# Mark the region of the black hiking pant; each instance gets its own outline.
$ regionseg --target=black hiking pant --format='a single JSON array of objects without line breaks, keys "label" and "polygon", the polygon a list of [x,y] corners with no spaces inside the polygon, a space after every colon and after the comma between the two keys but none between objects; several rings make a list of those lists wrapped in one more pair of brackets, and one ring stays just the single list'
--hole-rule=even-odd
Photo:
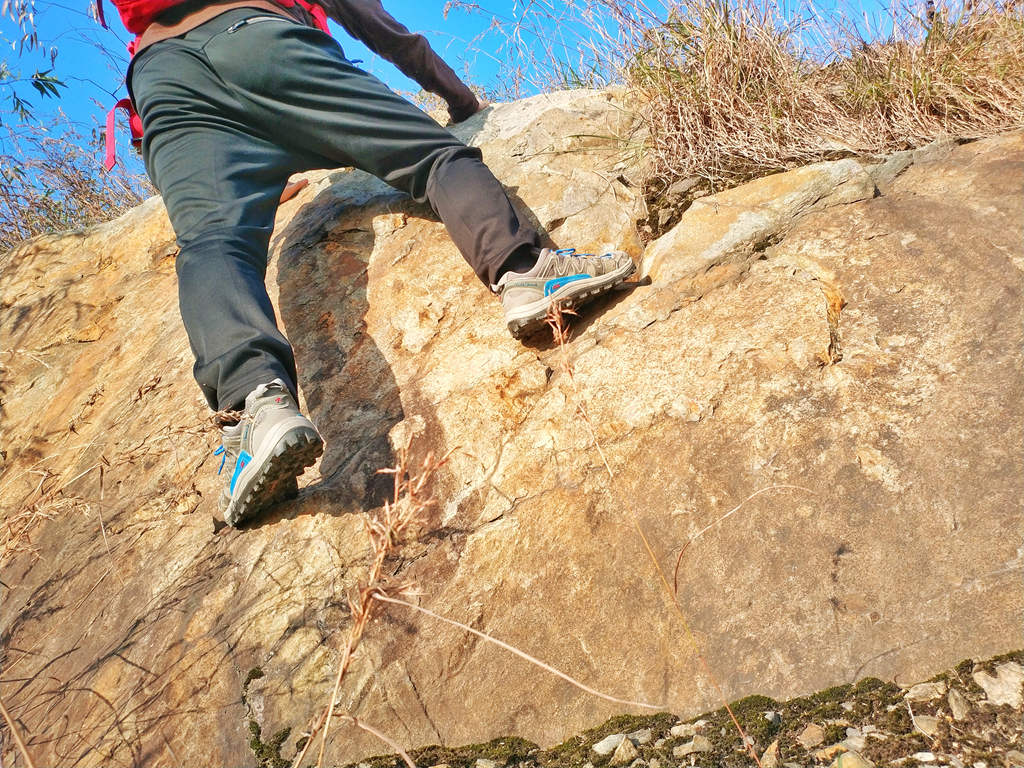
[{"label": "black hiking pant", "polygon": [[129,75],[130,91],[145,128],[142,151],[148,174],[163,196],[180,248],[176,265],[181,313],[195,358],[194,375],[213,409],[239,408],[249,391],[278,377],[295,389],[296,374],[292,348],[278,328],[265,284],[268,249],[279,198],[290,174],[311,169],[352,166],[371,173],[420,202],[429,201],[468,263],[485,284],[494,284],[505,261],[537,243],[537,232],[514,210],[499,183],[483,163],[479,149],[468,147],[378,80],[349,63],[335,40],[318,30],[265,11],[244,8],[228,11],[178,38],[161,41],[144,50],[133,63]]}]

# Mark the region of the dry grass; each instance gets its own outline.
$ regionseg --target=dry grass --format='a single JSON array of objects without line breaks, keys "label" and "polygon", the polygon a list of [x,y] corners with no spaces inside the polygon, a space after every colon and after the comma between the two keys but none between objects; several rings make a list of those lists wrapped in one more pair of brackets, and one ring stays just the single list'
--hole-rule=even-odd
[{"label": "dry grass", "polygon": [[144,178],[127,172],[119,165],[109,174],[102,170],[97,151],[89,148],[91,142],[64,121],[57,121],[49,126],[23,125],[16,130],[10,129],[0,142],[0,253],[33,236],[82,227],[111,219],[137,205],[154,192]]},{"label": "dry grass", "polygon": [[783,19],[774,6],[761,10],[745,5],[726,11],[715,5],[703,5],[699,12],[653,29],[628,72],[629,83],[644,108],[654,169],[665,180],[694,176],[708,180],[713,188],[836,155],[885,152],[919,146],[943,136],[980,136],[1024,125],[1024,66],[1019,57],[1024,45],[1024,20],[1019,12],[993,6],[971,12],[941,12],[931,24],[909,13],[893,19],[893,33],[879,41],[846,18],[819,20],[802,36],[802,25]]},{"label": "dry grass", "polygon": [[369,623],[380,604],[394,605],[413,610],[436,621],[459,628],[534,665],[591,695],[621,705],[656,710],[663,709],[664,705],[618,698],[593,688],[518,648],[456,620],[443,616],[402,598],[413,594],[415,585],[408,582],[389,582],[385,575],[385,564],[398,553],[400,547],[417,537],[428,525],[428,514],[438,502],[427,490],[434,475],[446,462],[451,452],[438,461],[428,454],[417,471],[410,471],[409,448],[408,442],[399,452],[396,467],[380,471],[394,476],[393,496],[380,510],[366,514],[363,519],[370,545],[371,561],[368,574],[355,597],[349,599],[352,621],[336,675],[330,700],[326,708],[307,728],[292,764],[296,768],[302,764],[315,738],[321,735],[317,768],[323,765],[330,726],[337,719],[367,731],[395,750],[410,768],[416,768],[410,756],[385,734],[361,721],[349,713],[335,711],[343,680]]},{"label": "dry grass", "polygon": [[[367,626],[377,607],[378,598],[409,594],[415,585],[407,582],[392,583],[385,576],[385,563],[397,553],[400,546],[416,536],[427,523],[429,512],[438,502],[426,489],[434,475],[447,461],[448,455],[438,459],[428,454],[417,471],[410,471],[408,442],[399,452],[396,467],[380,471],[394,476],[392,498],[378,511],[366,514],[363,519],[370,545],[371,561],[368,574],[357,595],[349,598],[352,622],[339,665],[329,703],[323,712],[311,725],[293,765],[300,766],[316,735],[321,734],[317,767],[322,767],[331,724],[336,716],[372,733],[397,750],[396,745],[376,730],[348,714],[335,711],[342,683]],[[415,768],[408,755],[397,749],[408,765]]]},{"label": "dry grass", "polygon": [[[680,179],[703,179],[702,190],[723,188],[765,174],[840,155],[887,152],[920,146],[942,136],[975,137],[1024,126],[1024,14],[1018,0],[939,5],[931,13],[923,1],[870,18],[854,5],[829,11],[772,0],[566,0],[534,0],[515,18],[494,17],[493,25],[505,35],[504,53],[514,60],[507,72],[516,81],[504,89],[511,96],[525,89],[625,85],[644,126],[650,185],[655,194]],[[455,0],[451,5],[485,13],[478,5]]]}]

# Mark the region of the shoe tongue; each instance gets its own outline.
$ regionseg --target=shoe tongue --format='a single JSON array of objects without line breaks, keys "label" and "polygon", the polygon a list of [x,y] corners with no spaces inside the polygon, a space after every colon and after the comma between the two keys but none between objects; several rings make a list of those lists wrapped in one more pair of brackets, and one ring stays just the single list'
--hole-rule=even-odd
[{"label": "shoe tongue", "polygon": [[248,394],[245,400],[245,406],[248,411],[254,401],[265,396],[271,391],[276,391],[282,393],[288,393],[287,385],[280,379],[275,379],[274,381],[261,385]]},{"label": "shoe tongue", "polygon": [[525,272],[506,272],[499,280],[498,285],[499,287],[513,277],[536,277],[540,275],[544,268],[544,263],[546,263],[546,256],[552,251],[547,248],[537,248],[535,247],[531,249],[533,254],[536,258],[536,262],[532,268]]}]

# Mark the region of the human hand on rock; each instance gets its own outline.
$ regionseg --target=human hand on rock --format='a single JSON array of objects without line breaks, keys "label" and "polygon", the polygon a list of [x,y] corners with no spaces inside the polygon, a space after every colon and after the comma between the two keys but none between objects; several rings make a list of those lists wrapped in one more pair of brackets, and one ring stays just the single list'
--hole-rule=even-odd
[{"label": "human hand on rock", "polygon": [[299,179],[298,181],[288,183],[280,195],[279,203],[283,204],[292,198],[308,185],[308,179]]}]

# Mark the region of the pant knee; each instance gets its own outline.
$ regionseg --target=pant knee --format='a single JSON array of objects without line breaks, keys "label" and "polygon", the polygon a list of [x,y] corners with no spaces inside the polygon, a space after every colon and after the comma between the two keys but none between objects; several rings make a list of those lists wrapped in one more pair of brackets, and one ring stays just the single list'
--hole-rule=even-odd
[{"label": "pant knee", "polygon": [[193,273],[247,271],[256,271],[262,278],[266,271],[270,238],[272,233],[271,228],[253,227],[231,227],[204,232],[179,241],[180,249],[176,262],[176,269],[179,280]]}]

